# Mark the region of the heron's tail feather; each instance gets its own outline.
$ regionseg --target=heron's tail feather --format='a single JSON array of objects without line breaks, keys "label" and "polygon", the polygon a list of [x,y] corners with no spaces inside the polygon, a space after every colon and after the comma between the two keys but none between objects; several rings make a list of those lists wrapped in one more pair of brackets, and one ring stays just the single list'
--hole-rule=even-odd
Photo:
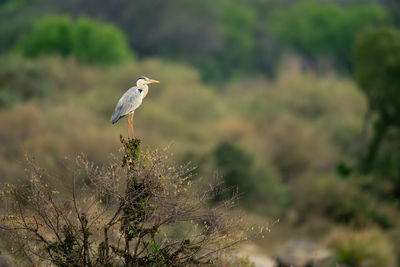
[{"label": "heron's tail feather", "polygon": [[126,116],[126,112],[123,111],[123,105],[122,105],[119,103],[118,103],[113,114],[112,115],[110,120],[112,124],[115,124],[117,121],[125,116]]},{"label": "heron's tail feather", "polygon": [[122,118],[128,115],[122,115],[122,116],[118,114],[113,114],[110,120],[111,123],[114,124]]},{"label": "heron's tail feather", "polygon": [[114,113],[111,118],[110,121],[112,124],[115,124],[121,117],[118,113]]},{"label": "heron's tail feather", "polygon": [[113,124],[114,124],[120,119],[118,118],[116,119],[112,119],[109,121]]}]

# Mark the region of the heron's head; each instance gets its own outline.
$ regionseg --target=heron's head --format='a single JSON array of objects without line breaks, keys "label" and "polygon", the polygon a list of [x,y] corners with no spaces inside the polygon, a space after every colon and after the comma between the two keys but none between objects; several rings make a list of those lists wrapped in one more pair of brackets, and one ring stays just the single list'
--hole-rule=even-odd
[{"label": "heron's head", "polygon": [[145,85],[147,85],[153,83],[161,83],[157,80],[154,80],[144,76],[142,76],[138,78],[137,82],[137,86],[139,87]]}]

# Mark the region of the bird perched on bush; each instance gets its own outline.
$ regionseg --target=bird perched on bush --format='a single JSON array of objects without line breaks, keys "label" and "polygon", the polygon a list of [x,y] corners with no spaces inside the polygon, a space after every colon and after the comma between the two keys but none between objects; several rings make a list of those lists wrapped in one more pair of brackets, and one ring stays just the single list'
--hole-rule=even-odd
[{"label": "bird perched on bush", "polygon": [[120,119],[128,115],[128,137],[134,137],[134,133],[133,122],[134,111],[141,105],[143,100],[146,96],[149,88],[147,84],[155,83],[159,83],[159,81],[147,78],[149,77],[142,76],[137,80],[136,85],[127,90],[124,94],[119,100],[117,104],[114,112],[110,120],[112,124],[116,123]]}]

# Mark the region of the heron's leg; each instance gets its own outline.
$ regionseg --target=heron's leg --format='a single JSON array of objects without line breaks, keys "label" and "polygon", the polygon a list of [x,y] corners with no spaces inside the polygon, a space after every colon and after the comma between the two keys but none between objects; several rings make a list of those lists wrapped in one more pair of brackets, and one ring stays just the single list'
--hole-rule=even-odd
[{"label": "heron's leg", "polygon": [[130,117],[129,114],[127,119],[128,121],[128,139],[130,139],[131,138],[130,133],[131,122],[130,121]]},{"label": "heron's leg", "polygon": [[128,115],[128,116],[130,120],[129,130],[130,132],[130,138],[132,139],[134,138],[133,129],[133,123],[131,114]]},{"label": "heron's leg", "polygon": [[134,138],[134,128],[133,124],[134,112],[132,112],[131,115],[131,122],[132,134],[132,138]]}]

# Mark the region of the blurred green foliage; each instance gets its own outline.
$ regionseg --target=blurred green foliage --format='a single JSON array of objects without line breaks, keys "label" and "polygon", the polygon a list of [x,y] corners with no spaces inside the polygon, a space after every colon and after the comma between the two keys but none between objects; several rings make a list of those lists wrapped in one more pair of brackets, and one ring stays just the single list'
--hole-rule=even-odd
[{"label": "blurred green foliage", "polygon": [[74,23],[71,18],[64,16],[62,17],[52,16],[43,18],[35,22],[32,33],[25,37],[21,41],[17,46],[23,55],[30,57],[36,57],[42,54],[52,54],[64,56],[68,56],[72,51],[73,42],[72,39],[72,34]]},{"label": "blurred green foliage", "polygon": [[250,70],[251,66],[251,61],[254,57],[253,54],[255,42],[253,37],[255,24],[257,18],[251,9],[246,9],[244,6],[236,4],[226,4],[222,11],[221,21],[222,29],[222,33],[224,37],[223,44],[224,49],[219,54],[218,52],[217,61],[220,66],[218,71],[223,79],[230,78],[223,75],[234,75],[243,72]]},{"label": "blurred green foliage", "polygon": [[359,4],[348,6],[343,6],[333,3],[320,3],[316,1],[305,1],[298,1],[288,10],[282,10],[275,15],[270,17],[270,28],[277,36],[295,50],[306,57],[314,60],[321,56],[326,56],[331,58],[334,62],[343,68],[349,70],[351,63],[351,50],[353,42],[358,32],[364,28],[389,22],[389,16],[385,10],[378,4]]},{"label": "blurred green foliage", "polygon": [[[398,244],[398,238],[388,239],[393,231],[399,231],[400,162],[399,99],[400,39],[396,24],[399,20],[398,5],[395,1],[332,1],[224,0],[220,1],[174,0],[119,0],[23,1],[0,3],[0,53],[9,53],[15,46],[30,59],[3,55],[0,59],[0,106],[5,108],[0,110],[0,173],[6,182],[22,176],[21,162],[27,150],[37,156],[41,165],[60,175],[65,172],[64,156],[84,152],[97,163],[104,162],[109,154],[118,150],[118,134],[127,132],[124,120],[111,127],[107,121],[123,91],[132,86],[138,76],[148,75],[163,82],[151,89],[145,103],[135,117],[135,130],[147,145],[154,147],[165,146],[175,139],[173,151],[179,155],[190,155],[201,164],[200,174],[208,178],[216,168],[223,174],[225,184],[243,193],[243,208],[253,213],[282,218],[282,229],[276,229],[278,239],[291,238],[297,233],[320,238],[333,228],[346,227],[351,231],[376,227],[380,229],[366,237],[350,239],[347,231],[331,244],[341,262],[354,266],[364,266],[381,261],[392,267],[394,252],[400,258],[400,251],[392,252],[393,244]],[[339,70],[353,70],[356,82],[335,72],[307,72],[304,66],[323,63],[326,58]],[[128,46],[139,55],[139,60],[104,68],[96,67],[133,58]],[[355,172],[360,156],[369,169],[362,174]],[[55,180],[63,186],[71,181]],[[373,115],[365,120],[363,115],[369,112]],[[62,15],[42,16],[46,13]],[[364,134],[360,133],[364,121]]]},{"label": "blurred green foliage", "polygon": [[46,76],[44,72],[37,65],[32,62],[26,61],[18,57],[2,57],[0,60],[0,108],[10,107],[18,101],[24,101],[38,97],[43,97],[49,94],[53,88],[51,81]]},{"label": "blurred green foliage", "polygon": [[[362,169],[367,172],[373,169],[373,165],[381,144],[391,128],[400,129],[400,30],[390,27],[367,30],[361,33],[356,42],[354,48],[354,60],[355,78],[367,98],[370,110],[377,114],[377,118],[374,122],[374,134],[369,144],[368,150],[362,163]],[[399,166],[396,172],[400,171]]]},{"label": "blurred green foliage", "polygon": [[110,64],[128,60],[132,55],[129,49],[123,33],[117,28],[109,24],[82,17],[75,22],[69,16],[47,16],[35,22],[32,32],[21,40],[17,46],[17,50],[27,57],[37,57],[41,55],[52,54],[57,54],[65,57],[70,55],[75,56],[78,60],[88,63]]},{"label": "blurred green foliage", "polygon": [[381,119],[385,119],[394,120],[394,123],[400,124],[399,118],[400,110],[400,43],[400,31],[391,27],[383,28],[371,29],[363,32],[358,38],[354,48],[355,78],[367,97],[369,104],[372,109],[380,114]]},{"label": "blurred green foliage", "polygon": [[84,17],[77,20],[76,24],[72,32],[72,54],[76,56],[80,60],[84,62],[106,64],[108,64],[125,61],[132,58],[132,54],[130,51],[124,34],[117,28],[109,24],[99,22]]},{"label": "blurred green foliage", "polygon": [[396,259],[393,254],[394,249],[387,237],[379,230],[375,228],[372,228],[357,232],[353,232],[344,230],[336,230],[331,233],[327,241],[330,247],[334,249],[336,258],[336,264],[344,264],[345,266],[358,267],[368,267],[383,266],[392,267],[396,266]]},{"label": "blurred green foliage", "polygon": [[315,216],[317,214],[325,218],[329,218],[338,224],[351,226],[358,230],[370,226],[378,226],[383,229],[389,229],[395,227],[397,223],[394,214],[397,212],[395,206],[386,204],[378,198],[361,189],[362,187],[361,179],[354,177],[344,180],[337,177],[320,177],[315,180],[310,178],[297,182],[297,191],[292,193],[296,196],[295,199],[301,199],[301,201],[293,204],[298,208],[301,215],[299,220],[306,220],[307,217]]},{"label": "blurred green foliage", "polygon": [[232,266],[233,267],[254,267],[256,266],[255,263],[250,260],[248,256],[241,256],[243,257],[235,256],[231,264],[227,263],[227,265],[228,267]]},{"label": "blurred green foliage", "polygon": [[[366,108],[366,102],[361,91],[348,79],[334,75],[322,76],[302,73],[299,66],[286,67],[274,81],[254,77],[227,84],[225,91],[216,91],[214,86],[202,84],[200,73],[189,66],[156,59],[148,59],[104,68],[94,65],[82,64],[73,58],[51,57],[41,57],[33,60],[12,56],[2,56],[2,67],[5,71],[15,65],[12,74],[23,82],[13,82],[13,89],[6,92],[21,91],[31,87],[34,92],[40,92],[48,83],[49,92],[33,96],[29,100],[0,111],[0,143],[0,171],[3,181],[14,181],[23,175],[22,161],[26,152],[34,156],[38,162],[56,177],[52,182],[62,188],[69,185],[71,181],[60,178],[66,170],[65,156],[75,155],[84,151],[88,158],[99,164],[106,161],[110,153],[119,151],[118,135],[126,132],[126,120],[122,120],[113,126],[109,125],[109,117],[122,93],[135,83],[135,77],[148,73],[163,82],[156,87],[151,87],[147,98],[135,115],[135,131],[137,136],[143,138],[144,146],[163,147],[175,140],[172,150],[177,156],[184,155],[189,151],[203,160],[199,175],[205,176],[204,186],[212,182],[212,173],[217,169],[225,176],[224,183],[243,192],[241,206],[251,214],[280,218],[287,230],[273,229],[281,238],[287,232],[290,238],[297,229],[309,229],[311,235],[324,236],[326,229],[340,225],[355,228],[375,226],[382,229],[382,235],[388,236],[392,230],[399,228],[397,222],[400,215],[395,203],[365,189],[367,181],[384,196],[393,187],[381,178],[379,183],[371,176],[358,177],[352,173],[346,179],[335,177],[337,162],[356,163],[360,129]],[[9,85],[8,78],[2,81],[2,85]],[[29,76],[30,71],[36,74]]]},{"label": "blurred green foliage", "polygon": [[0,53],[7,53],[16,43],[21,37],[23,35],[29,32],[33,23],[33,21],[46,12],[48,8],[45,8],[40,5],[39,4],[41,0],[9,0],[7,1],[3,1],[0,5]]},{"label": "blurred green foliage", "polygon": [[[267,208],[271,208],[282,212],[286,207],[288,200],[287,189],[276,181],[271,175],[266,174],[266,170],[259,170],[255,168],[253,158],[247,153],[233,144],[225,141],[218,144],[214,151],[214,155],[217,169],[220,171],[226,187],[230,189],[225,196],[228,198],[236,191],[240,194],[244,194],[243,199],[249,209],[263,213],[273,214],[274,212]],[[274,203],[272,204],[267,205],[267,203]],[[275,207],[280,207],[279,210]]]},{"label": "blurred green foliage", "polygon": [[[350,4],[333,1],[326,3],[305,0],[297,1],[261,1],[225,0],[221,1],[173,0],[167,2],[159,0],[148,1],[144,0],[131,1],[125,0],[116,0],[112,6],[106,1],[87,0],[53,1],[37,0],[18,3],[18,8],[0,8],[5,16],[4,23],[8,19],[14,20],[12,27],[18,27],[11,31],[5,27],[0,30],[6,38],[0,42],[0,51],[4,51],[12,45],[18,35],[26,33],[33,18],[39,18],[44,11],[61,14],[67,14],[75,17],[84,16],[110,22],[120,28],[125,34],[132,50],[143,56],[159,56],[170,59],[188,62],[201,70],[203,81],[222,82],[243,77],[253,73],[263,73],[273,77],[279,68],[281,56],[286,51],[285,44],[308,61],[314,62],[329,57],[337,68],[349,70],[351,63],[351,46],[357,32],[368,26],[374,26],[386,23],[393,23],[392,16],[396,17],[396,13],[389,14],[384,5],[356,1]],[[110,44],[104,41],[96,47],[93,52]],[[103,39],[92,26],[81,26],[85,28],[90,27],[98,38]],[[79,51],[84,60],[90,55],[82,55],[87,52]],[[390,2],[384,4],[390,6]]]},{"label": "blurred green foliage", "polygon": [[214,152],[216,160],[216,164],[218,168],[222,171],[222,176],[225,181],[226,185],[234,190],[238,189],[239,192],[245,192],[251,194],[257,191],[257,181],[254,180],[253,165],[253,159],[249,155],[232,144],[230,143],[224,142],[219,144],[216,148]]},{"label": "blurred green foliage", "polygon": [[134,51],[143,56],[160,56],[171,59],[189,62],[201,70],[203,81],[223,82],[235,78],[239,78],[253,72],[261,72],[273,75],[277,69],[280,47],[263,24],[265,20],[265,12],[259,13],[255,6],[262,6],[266,10],[272,6],[269,2],[255,3],[238,0],[232,1],[228,0],[218,1],[206,0],[202,1],[192,0],[175,0],[167,1],[155,0],[151,1],[141,0],[134,1],[120,0],[115,1],[112,7],[105,1],[85,0],[75,0],[66,2],[54,2],[53,6],[61,12],[75,15],[84,15],[110,21],[116,24],[125,32]]}]

